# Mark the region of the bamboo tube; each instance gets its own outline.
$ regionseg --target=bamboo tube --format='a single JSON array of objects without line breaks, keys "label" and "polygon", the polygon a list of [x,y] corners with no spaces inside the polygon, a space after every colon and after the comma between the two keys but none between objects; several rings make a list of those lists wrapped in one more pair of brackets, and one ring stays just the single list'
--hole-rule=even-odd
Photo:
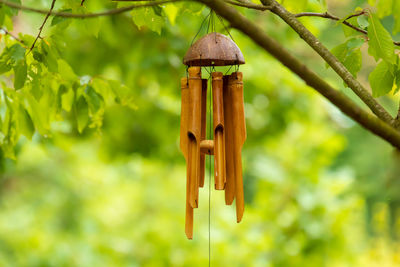
[{"label": "bamboo tube", "polygon": [[[206,128],[207,120],[206,122],[207,112],[207,79],[203,79],[202,82],[202,87],[201,108],[201,141],[206,139]],[[200,156],[200,171],[199,186],[202,187],[204,186],[205,168],[205,154],[201,153]]]},{"label": "bamboo tube", "polygon": [[191,67],[188,69],[189,75],[189,116],[188,129],[187,133],[188,135],[188,165],[190,185],[190,205],[194,208],[198,208],[198,193],[199,189],[200,167],[200,155],[201,121],[201,104],[202,90],[201,67]]},{"label": "bamboo tube", "polygon": [[222,72],[213,72],[212,75],[213,104],[213,116],[214,138],[214,166],[215,188],[217,190],[224,190],[225,186],[226,177],[225,164],[225,151],[224,122],[223,99],[223,76]]},{"label": "bamboo tube", "polygon": [[189,109],[189,94],[188,79],[186,78],[182,78],[181,81],[181,110],[180,131],[180,148],[187,162],[188,135],[187,134],[189,114],[188,115]]},{"label": "bamboo tube", "polygon": [[226,160],[225,158],[226,172],[225,199],[226,205],[231,205],[235,197],[235,172],[234,168],[233,147],[233,128],[232,124],[233,122],[232,103],[232,99],[231,88],[228,88],[233,86],[233,82],[229,82],[229,75],[225,75],[223,78],[223,99],[224,111],[225,133],[225,152]]},{"label": "bamboo tube", "polygon": [[235,180],[236,202],[236,206],[237,222],[240,222],[243,216],[244,210],[244,202],[243,185],[242,168],[241,153],[242,147],[246,138],[246,130],[244,112],[243,87],[242,76],[242,72],[235,72],[229,77],[229,82],[234,84],[233,85],[231,88],[232,98],[233,128],[234,137],[233,142],[234,153],[233,154],[234,158]]},{"label": "bamboo tube", "polygon": [[[180,134],[180,148],[185,158],[187,165],[188,163],[188,134],[187,136],[189,109],[189,91],[188,82],[187,78],[181,78],[181,111]],[[193,209],[190,203],[190,178],[188,168],[186,172],[187,173],[186,182],[186,203],[185,226],[185,233],[188,239],[193,239]]]},{"label": "bamboo tube", "polygon": [[186,204],[185,223],[185,233],[188,239],[192,239],[193,237],[193,208],[190,203],[190,192],[189,169],[187,169],[187,174],[186,193]]}]

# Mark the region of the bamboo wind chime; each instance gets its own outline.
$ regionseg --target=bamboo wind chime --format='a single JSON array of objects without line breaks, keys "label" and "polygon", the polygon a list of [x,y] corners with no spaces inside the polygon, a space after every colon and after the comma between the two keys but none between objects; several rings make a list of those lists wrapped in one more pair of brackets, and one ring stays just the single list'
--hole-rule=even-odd
[{"label": "bamboo wind chime", "polygon": [[183,60],[184,64],[188,66],[188,77],[181,79],[181,115],[180,138],[180,148],[186,160],[187,166],[186,207],[185,230],[188,239],[193,239],[193,209],[199,206],[199,187],[204,187],[205,163],[205,155],[214,155],[214,177],[216,190],[225,190],[225,203],[230,206],[236,198],[236,210],[237,222],[241,221],[244,210],[244,201],[241,154],[242,147],[246,138],[246,133],[244,113],[242,73],[237,71],[225,76],[222,72],[211,72],[213,108],[213,140],[206,140],[207,79],[202,79],[201,67],[205,67],[228,66],[244,64],[244,58],[238,46],[226,36],[216,32],[212,32],[201,38],[190,47]]}]

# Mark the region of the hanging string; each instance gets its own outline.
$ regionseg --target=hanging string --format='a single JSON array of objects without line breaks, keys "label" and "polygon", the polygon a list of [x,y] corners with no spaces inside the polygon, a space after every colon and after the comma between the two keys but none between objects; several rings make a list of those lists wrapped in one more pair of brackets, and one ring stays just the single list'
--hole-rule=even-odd
[{"label": "hanging string", "polygon": [[[194,37],[191,42],[191,46],[190,44],[191,47],[193,43],[196,38],[201,31],[203,27],[204,24],[210,16],[212,12],[212,10],[210,10],[209,14],[204,18],[202,22],[198,31]],[[208,30],[209,24],[208,22],[207,32],[208,34]]]},{"label": "hanging string", "polygon": [[224,75],[228,75],[227,74],[231,69],[233,65],[230,65],[230,66],[227,71],[226,71]]},{"label": "hanging string", "polygon": [[221,16],[217,14],[216,16],[217,16],[221,23],[223,27],[228,34],[232,40],[233,42],[234,40],[234,39],[229,30],[228,27],[226,27]]},{"label": "hanging string", "polygon": [[186,69],[186,85],[189,86],[189,72],[188,71],[189,67],[187,64]]},{"label": "hanging string", "polygon": [[210,9],[209,18],[207,29],[207,33],[209,33],[210,26],[211,24],[211,31],[213,27],[212,25],[214,24],[212,24],[213,18],[213,11],[214,10]]},{"label": "hanging string", "polygon": [[[208,258],[209,256],[209,267],[211,266],[211,178],[212,172],[211,155],[209,155],[209,174],[208,203],[208,239],[209,253]],[[209,139],[212,139],[212,111],[211,107],[212,103],[212,90],[210,90],[209,97]],[[210,66],[210,69],[209,74],[210,72],[209,80],[211,80],[211,74],[213,69]],[[209,87],[212,88],[212,86]]]}]

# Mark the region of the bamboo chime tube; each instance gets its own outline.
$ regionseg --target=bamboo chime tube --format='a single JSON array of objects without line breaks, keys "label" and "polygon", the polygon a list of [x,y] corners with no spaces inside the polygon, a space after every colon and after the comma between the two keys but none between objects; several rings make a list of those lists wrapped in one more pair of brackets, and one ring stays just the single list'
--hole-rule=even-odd
[{"label": "bamboo chime tube", "polygon": [[233,150],[235,177],[236,207],[237,222],[240,222],[243,216],[244,208],[244,200],[243,185],[242,170],[241,153],[242,147],[246,138],[246,130],[244,112],[243,91],[242,72],[236,72],[231,74],[228,80],[228,83],[233,85],[227,87],[231,89],[232,98],[233,118],[233,124],[232,122],[233,130]]},{"label": "bamboo chime tube", "polygon": [[[201,141],[205,140],[206,138],[206,129],[207,119],[206,121],[207,115],[207,79],[203,79],[202,82],[202,87],[201,108]],[[205,168],[205,154],[201,153],[200,156],[200,175],[199,186],[202,187],[204,186]]]},{"label": "bamboo chime tube", "polygon": [[[188,82],[187,78],[181,78],[181,111],[180,134],[180,148],[188,165],[188,156],[187,152],[188,144],[188,137],[187,133],[188,123],[189,101],[189,91]],[[188,170],[187,169],[186,188],[186,204],[185,227],[185,232],[188,239],[193,239],[193,209],[190,203],[190,197],[189,193],[190,187],[190,183]]]},{"label": "bamboo chime tube", "polygon": [[215,189],[220,190],[224,190],[226,178],[225,173],[225,148],[224,125],[223,95],[223,76],[222,72],[212,72],[212,84],[213,106],[213,116],[214,138],[214,169],[215,185]]},{"label": "bamboo chime tube", "polygon": [[225,162],[226,170],[226,174],[225,197],[225,202],[227,205],[231,205],[235,197],[235,172],[234,168],[233,147],[233,128],[232,124],[233,120],[232,105],[232,96],[231,92],[233,83],[229,83],[229,75],[225,75],[223,78],[223,98],[224,100],[223,105],[224,109],[225,129],[225,148],[226,164]]},{"label": "bamboo chime tube", "polygon": [[189,82],[188,80],[189,88],[189,109],[188,132],[188,166],[190,185],[190,203],[193,208],[198,208],[198,192],[199,188],[200,168],[200,156],[201,122],[201,106],[202,90],[201,67],[191,67],[188,69],[189,77]]}]

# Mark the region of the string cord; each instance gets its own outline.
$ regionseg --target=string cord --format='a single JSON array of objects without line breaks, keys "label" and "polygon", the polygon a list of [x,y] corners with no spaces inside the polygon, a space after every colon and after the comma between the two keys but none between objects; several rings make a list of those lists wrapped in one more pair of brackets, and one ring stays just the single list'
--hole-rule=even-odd
[{"label": "string cord", "polygon": [[223,27],[228,34],[232,40],[233,42],[234,40],[234,39],[229,30],[227,26],[226,28],[226,25],[225,25],[221,16],[217,14],[217,16],[221,23]]},{"label": "string cord", "polygon": [[[192,46],[194,41],[198,35],[201,31],[203,27],[204,24],[207,20],[212,14],[212,10],[210,10],[209,14],[204,18],[197,33],[196,34],[193,38],[191,42],[191,45],[189,46]],[[208,32],[209,23],[208,21],[207,34]]]},{"label": "string cord", "polygon": [[[209,178],[208,207],[208,235],[209,257],[209,267],[211,266],[211,184],[212,166],[211,155],[209,155]],[[210,88],[209,99],[209,138],[212,139],[212,89],[211,90]],[[211,77],[212,68],[210,66],[210,72],[209,81]],[[211,88],[212,88],[212,82],[210,87]]]},{"label": "string cord", "polygon": [[[212,158],[210,154],[209,156],[209,178],[208,199],[208,248],[209,252],[208,259],[209,267],[211,267],[211,188],[212,164]],[[212,78],[211,80],[212,75],[213,69],[215,72],[215,67],[214,67],[209,66],[209,79],[210,81],[211,79],[210,86],[209,101],[209,140],[213,139],[213,134],[212,109]],[[207,34],[210,25],[211,23],[211,31],[215,33],[215,22],[213,10],[211,8],[210,12],[209,25],[208,24]],[[207,69],[206,66],[204,69],[208,70]]]}]

